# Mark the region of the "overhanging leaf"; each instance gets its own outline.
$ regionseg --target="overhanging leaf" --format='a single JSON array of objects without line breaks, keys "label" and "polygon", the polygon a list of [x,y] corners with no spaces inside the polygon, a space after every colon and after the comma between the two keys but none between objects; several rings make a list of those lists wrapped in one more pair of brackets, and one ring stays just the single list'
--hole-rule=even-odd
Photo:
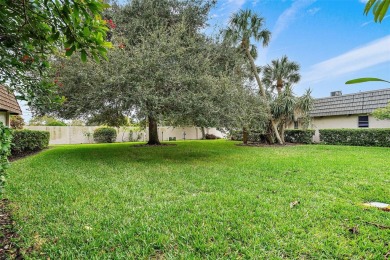
[{"label": "overhanging leaf", "polygon": [[390,83],[390,81],[387,81],[382,79],[376,78],[369,77],[365,78],[359,78],[347,81],[345,84],[354,84],[368,82],[385,82]]}]

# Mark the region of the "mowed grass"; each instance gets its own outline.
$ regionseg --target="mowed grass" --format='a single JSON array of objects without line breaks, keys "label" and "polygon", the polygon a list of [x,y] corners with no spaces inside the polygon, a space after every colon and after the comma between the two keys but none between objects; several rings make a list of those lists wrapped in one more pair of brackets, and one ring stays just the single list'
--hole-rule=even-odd
[{"label": "mowed grass", "polygon": [[[9,172],[6,195],[12,202],[11,206],[21,244],[26,258],[57,259],[138,259],[262,259],[296,258],[309,259],[329,258],[348,259],[383,259],[385,254],[390,251],[390,229],[381,229],[371,223],[390,227],[390,213],[372,208],[363,208],[362,203],[369,201],[390,202],[390,149],[384,148],[328,146],[317,145],[278,147],[240,147],[231,141],[192,141],[176,142],[177,146],[153,147],[135,147],[130,143],[118,144],[56,146],[37,155],[14,162]],[[292,201],[300,201],[297,206],[289,208]]]}]

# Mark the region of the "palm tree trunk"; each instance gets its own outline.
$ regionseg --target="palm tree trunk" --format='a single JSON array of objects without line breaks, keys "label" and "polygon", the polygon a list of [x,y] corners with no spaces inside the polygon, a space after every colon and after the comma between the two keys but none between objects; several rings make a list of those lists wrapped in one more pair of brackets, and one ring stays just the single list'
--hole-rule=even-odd
[{"label": "palm tree trunk", "polygon": [[[266,98],[266,95],[264,87],[262,85],[259,75],[258,75],[256,66],[253,58],[250,53],[249,48],[245,48],[246,54],[250,62],[252,70],[256,79],[260,92],[261,96],[265,98]],[[279,144],[283,144],[283,143],[277,130],[277,126],[274,121],[275,120],[271,119],[272,130],[273,130],[277,139]],[[271,114],[270,111],[269,112],[269,114]],[[269,108],[267,109],[269,110]]]},{"label": "palm tree trunk", "polygon": [[253,58],[251,54],[250,53],[249,48],[245,48],[246,54],[250,62],[251,67],[255,77],[257,83],[260,91],[261,97],[262,95],[265,99],[266,95],[265,90],[261,82],[259,75],[258,75],[256,66]]},{"label": "palm tree trunk", "polygon": [[157,123],[156,119],[151,116],[148,116],[149,134],[149,140],[147,144],[150,145],[159,145],[161,144],[158,137],[158,130]]}]

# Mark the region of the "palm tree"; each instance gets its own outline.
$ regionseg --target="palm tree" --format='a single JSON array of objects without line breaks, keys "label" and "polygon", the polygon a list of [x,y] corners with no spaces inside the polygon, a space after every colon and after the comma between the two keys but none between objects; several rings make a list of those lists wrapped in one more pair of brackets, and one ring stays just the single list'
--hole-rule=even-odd
[{"label": "palm tree", "polygon": [[287,56],[284,56],[280,59],[274,60],[263,68],[263,83],[267,86],[271,87],[271,90],[277,89],[278,94],[281,94],[283,88],[286,84],[290,84],[297,83],[300,79],[300,75],[299,73],[300,67],[298,63],[291,61],[289,61]]},{"label": "palm tree", "polygon": [[[261,42],[264,47],[268,46],[270,39],[272,33],[268,30],[263,28],[265,22],[264,18],[254,13],[250,10],[241,10],[231,16],[228,28],[224,32],[224,37],[226,41],[230,42],[240,48],[244,52],[248,59],[250,63],[252,72],[254,75],[259,88],[260,94],[265,100],[267,97],[267,95],[264,87],[263,86],[258,72],[259,72],[254,60],[257,55],[257,47],[253,44],[251,44],[251,38],[257,42]],[[284,144],[278,133],[276,124],[272,118],[270,123],[272,128],[279,143]],[[244,134],[247,129],[243,129]],[[268,113],[271,114],[270,108]]]},{"label": "palm tree", "polygon": [[231,16],[228,28],[225,30],[224,35],[225,40],[229,41],[233,44],[239,47],[246,55],[250,62],[251,68],[254,75],[258,84],[261,96],[266,97],[266,93],[259,76],[257,68],[255,64],[254,59],[257,55],[257,49],[255,45],[250,42],[251,38],[257,42],[261,42],[264,47],[268,46],[270,40],[271,32],[268,30],[263,28],[264,24],[264,18],[261,17],[254,13],[250,10],[241,10]]}]

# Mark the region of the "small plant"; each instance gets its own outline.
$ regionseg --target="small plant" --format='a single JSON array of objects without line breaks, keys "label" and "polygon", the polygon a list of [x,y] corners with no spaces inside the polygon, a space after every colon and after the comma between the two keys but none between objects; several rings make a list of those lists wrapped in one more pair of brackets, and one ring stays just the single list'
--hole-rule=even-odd
[{"label": "small plant", "polygon": [[221,139],[219,137],[213,134],[207,134],[206,133],[205,138],[210,140],[215,139]]},{"label": "small plant", "polygon": [[117,135],[117,133],[115,129],[110,127],[103,127],[95,130],[93,134],[94,141],[98,143],[111,143],[115,142]]},{"label": "small plant", "polygon": [[19,115],[14,115],[10,117],[10,125],[12,129],[23,129],[24,125],[25,125],[25,121],[24,121],[23,117],[22,117]]},{"label": "small plant", "polygon": [[5,182],[6,176],[6,170],[9,166],[8,157],[10,154],[12,135],[11,130],[7,127],[1,122],[0,123],[0,146],[1,144],[0,151],[0,193],[4,192],[3,191],[3,186]]},{"label": "small plant", "polygon": [[[137,142],[141,140],[142,134],[141,132],[134,131],[130,130],[129,133],[129,142]],[[135,138],[134,136],[135,134]]]},{"label": "small plant", "polygon": [[91,142],[90,138],[93,136],[93,133],[88,131],[84,132],[83,133],[83,134],[86,138],[87,136],[88,142],[88,143],[92,143]]}]

